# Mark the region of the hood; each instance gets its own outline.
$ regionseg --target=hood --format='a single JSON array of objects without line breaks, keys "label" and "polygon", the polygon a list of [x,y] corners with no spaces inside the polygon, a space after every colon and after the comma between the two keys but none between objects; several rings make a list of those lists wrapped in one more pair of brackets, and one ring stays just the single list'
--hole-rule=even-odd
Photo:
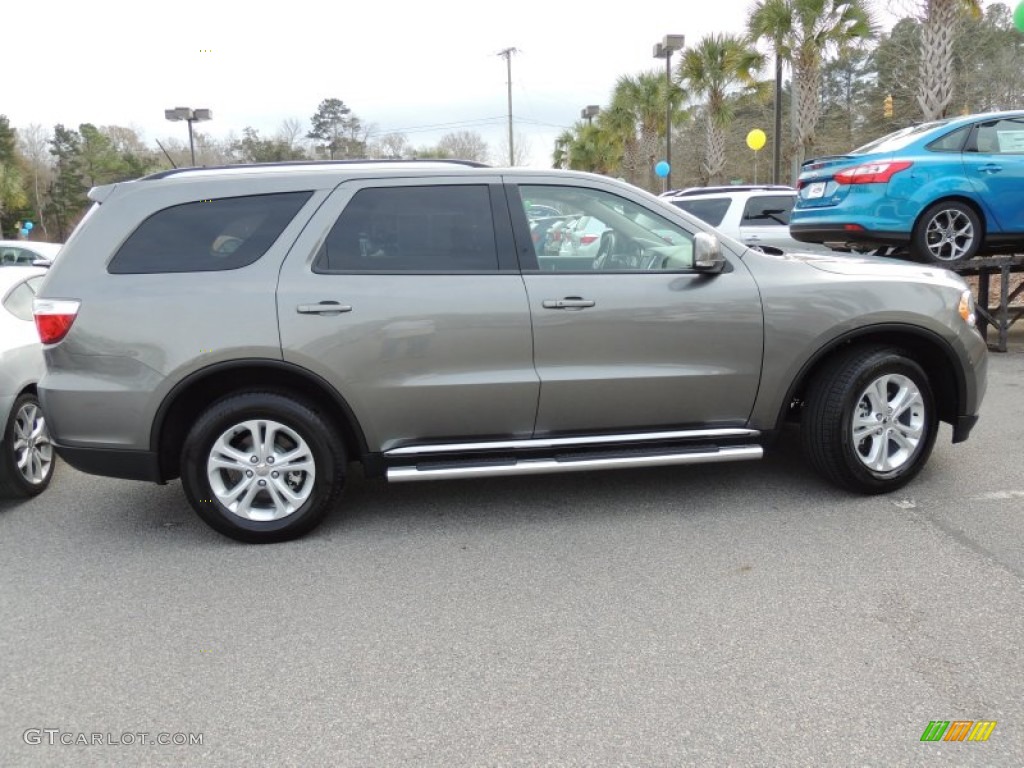
[{"label": "hood", "polygon": [[963,280],[957,275],[943,267],[920,264],[885,257],[861,256],[838,253],[830,254],[789,252],[775,258],[800,262],[819,270],[833,274],[858,277],[869,276],[894,279],[925,280],[959,286],[963,284]]}]

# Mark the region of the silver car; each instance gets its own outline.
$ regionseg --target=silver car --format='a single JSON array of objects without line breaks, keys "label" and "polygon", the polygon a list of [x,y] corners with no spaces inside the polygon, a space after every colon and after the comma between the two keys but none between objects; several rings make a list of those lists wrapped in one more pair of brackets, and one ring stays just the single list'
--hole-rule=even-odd
[{"label": "silver car", "polygon": [[0,270],[0,425],[4,425],[0,446],[0,497],[27,497],[39,494],[46,489],[53,475],[54,454],[35,389],[45,370],[42,349],[33,317],[33,299],[47,270],[38,267],[12,266]]},{"label": "silver car", "polygon": [[[34,303],[48,369],[38,387],[59,455],[86,472],[163,483],[179,478],[192,508],[217,531],[246,542],[280,541],[307,533],[336,505],[351,461],[361,462],[366,475],[402,482],[759,459],[789,421],[798,422],[809,463],[827,480],[858,493],[882,493],[901,488],[925,466],[942,421],[951,424],[953,442],[965,441],[977,419],[986,386],[986,347],[974,325],[973,299],[962,279],[947,271],[880,259],[756,252],[667,202],[628,184],[583,172],[482,168],[453,161],[277,164],[177,170],[91,190],[94,207],[69,240]],[[592,258],[549,259],[533,240],[525,202],[599,219],[605,248]]]},{"label": "silver car", "polygon": [[0,240],[0,266],[26,265],[49,266],[53,262],[63,244],[32,241],[12,240]]}]

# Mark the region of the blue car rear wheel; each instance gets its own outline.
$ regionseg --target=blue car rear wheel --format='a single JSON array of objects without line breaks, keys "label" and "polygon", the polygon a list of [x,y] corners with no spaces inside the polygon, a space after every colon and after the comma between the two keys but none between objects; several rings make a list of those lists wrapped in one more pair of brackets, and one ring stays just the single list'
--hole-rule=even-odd
[{"label": "blue car rear wheel", "polygon": [[963,262],[976,255],[981,245],[983,233],[981,220],[973,208],[966,204],[955,200],[939,201],[927,209],[920,219],[914,233],[912,243],[912,255],[920,260],[936,264],[949,265]]}]

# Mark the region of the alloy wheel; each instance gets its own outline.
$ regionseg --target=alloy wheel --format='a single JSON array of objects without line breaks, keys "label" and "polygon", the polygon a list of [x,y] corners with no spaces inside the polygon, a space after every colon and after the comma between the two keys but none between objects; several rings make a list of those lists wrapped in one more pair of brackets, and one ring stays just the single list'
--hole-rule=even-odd
[{"label": "alloy wheel", "polygon": [[261,522],[278,520],[293,514],[305,503],[312,493],[316,477],[315,463],[311,448],[297,431],[279,422],[266,419],[253,419],[239,423],[224,431],[214,442],[207,457],[206,468],[210,487],[220,503],[235,515],[251,521]]},{"label": "alloy wheel", "polygon": [[44,483],[52,470],[53,462],[53,448],[42,411],[35,402],[25,402],[15,415],[13,435],[13,449],[16,465],[24,480],[33,485],[37,486]]},{"label": "alloy wheel", "polygon": [[928,416],[920,390],[912,379],[901,374],[887,374],[877,378],[868,385],[858,399],[852,417],[852,437],[856,457],[871,471],[884,473],[899,470],[914,458],[925,435]]}]

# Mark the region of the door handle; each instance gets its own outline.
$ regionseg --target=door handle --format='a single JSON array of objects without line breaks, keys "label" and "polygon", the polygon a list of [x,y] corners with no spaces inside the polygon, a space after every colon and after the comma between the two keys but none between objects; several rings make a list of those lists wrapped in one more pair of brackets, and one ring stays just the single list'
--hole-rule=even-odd
[{"label": "door handle", "polygon": [[336,301],[322,301],[316,304],[301,304],[297,306],[297,312],[301,314],[335,315],[352,311],[352,306],[348,305],[343,305]]},{"label": "door handle", "polygon": [[595,306],[596,302],[592,300],[586,300],[579,297],[567,297],[563,299],[553,300],[544,300],[542,303],[543,308],[550,309],[557,309],[578,310]]},{"label": "door handle", "polygon": [[984,173],[996,173],[1002,171],[1002,166],[992,163],[989,163],[979,166],[979,170]]}]

